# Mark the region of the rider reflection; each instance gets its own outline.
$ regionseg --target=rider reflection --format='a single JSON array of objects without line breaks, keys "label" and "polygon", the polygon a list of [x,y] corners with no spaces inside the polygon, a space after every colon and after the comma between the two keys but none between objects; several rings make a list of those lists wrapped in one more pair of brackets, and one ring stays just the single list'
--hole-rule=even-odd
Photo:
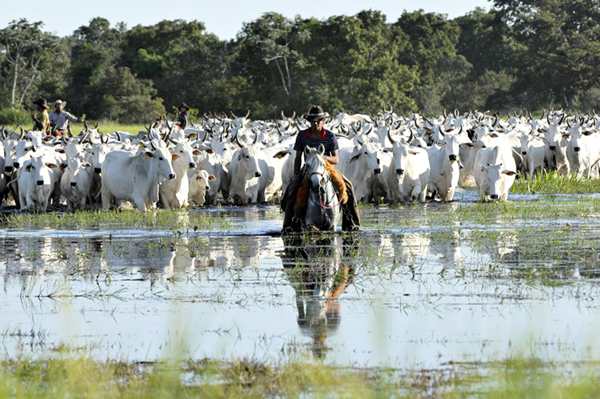
[{"label": "rider reflection", "polygon": [[355,268],[350,258],[358,252],[358,237],[346,237],[342,240],[340,236],[329,235],[327,236],[311,237],[306,242],[306,236],[293,236],[285,237],[284,267],[289,280],[296,291],[296,300],[298,312],[298,324],[303,335],[312,338],[310,348],[314,356],[320,359],[324,359],[328,349],[326,341],[328,336],[337,331],[341,321],[341,308],[338,298],[354,280],[355,274]]}]

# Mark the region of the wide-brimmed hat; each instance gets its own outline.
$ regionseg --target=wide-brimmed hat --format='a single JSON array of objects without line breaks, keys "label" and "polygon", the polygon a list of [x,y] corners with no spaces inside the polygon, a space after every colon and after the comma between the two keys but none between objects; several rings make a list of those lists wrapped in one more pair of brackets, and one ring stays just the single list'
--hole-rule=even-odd
[{"label": "wide-brimmed hat", "polygon": [[39,99],[33,102],[33,104],[37,105],[45,109],[47,109],[49,108],[47,104],[47,100],[43,98],[39,98]]},{"label": "wide-brimmed hat", "polygon": [[65,107],[66,107],[67,102],[65,101],[63,101],[59,99],[57,100],[53,103],[53,105],[54,107],[59,104],[62,104],[64,108]]},{"label": "wide-brimmed hat", "polygon": [[191,107],[187,106],[188,105],[182,102],[178,107],[178,109],[181,109],[182,107],[186,109],[187,110],[191,109],[189,108]]},{"label": "wide-brimmed hat", "polygon": [[319,121],[329,117],[328,113],[323,111],[322,107],[317,105],[318,106],[314,106],[309,110],[310,111],[302,116],[309,121]]}]

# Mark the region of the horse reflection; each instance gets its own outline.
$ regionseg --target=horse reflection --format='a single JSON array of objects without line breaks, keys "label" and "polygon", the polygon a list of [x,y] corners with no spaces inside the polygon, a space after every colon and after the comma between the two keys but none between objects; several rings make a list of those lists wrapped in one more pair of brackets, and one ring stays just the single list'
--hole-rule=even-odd
[{"label": "horse reflection", "polygon": [[308,242],[299,237],[288,237],[284,238],[285,248],[283,259],[285,270],[289,280],[296,291],[296,301],[298,312],[298,324],[302,333],[312,339],[311,350],[315,357],[323,359],[328,349],[326,343],[327,337],[339,327],[341,320],[341,309],[338,298],[354,280],[355,271],[354,267],[347,259],[358,250],[357,237],[349,237],[343,240],[340,236],[329,235],[327,236],[311,237]]}]

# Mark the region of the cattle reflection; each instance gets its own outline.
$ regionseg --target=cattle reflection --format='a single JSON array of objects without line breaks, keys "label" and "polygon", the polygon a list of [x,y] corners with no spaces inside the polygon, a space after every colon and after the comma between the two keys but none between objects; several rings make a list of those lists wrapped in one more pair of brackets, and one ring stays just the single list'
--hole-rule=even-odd
[{"label": "cattle reflection", "polygon": [[296,301],[298,313],[298,324],[302,333],[312,339],[311,350],[315,357],[324,358],[328,349],[326,341],[328,336],[337,330],[341,321],[341,308],[338,298],[354,280],[355,270],[350,259],[358,253],[358,243],[356,237],[348,237],[343,239],[338,236],[328,235],[315,237],[303,237],[293,236],[284,238],[285,250],[283,254],[283,264],[288,279],[296,292]]}]

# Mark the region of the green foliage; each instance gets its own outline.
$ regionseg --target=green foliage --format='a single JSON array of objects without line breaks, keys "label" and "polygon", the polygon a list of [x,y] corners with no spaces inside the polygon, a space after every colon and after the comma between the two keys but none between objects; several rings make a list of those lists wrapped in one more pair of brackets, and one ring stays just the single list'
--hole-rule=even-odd
[{"label": "green foliage", "polygon": [[[38,96],[68,100],[70,113],[94,118],[127,122],[148,122],[155,115],[184,101],[201,115],[209,111],[245,114],[249,108],[254,119],[276,118],[281,111],[302,113],[317,102],[334,114],[340,111],[376,114],[389,104],[399,113],[418,111],[430,116],[449,108],[501,111],[559,106],[589,110],[600,107],[600,5],[596,0],[494,0],[495,8],[488,11],[478,8],[464,16],[451,20],[441,14],[420,11],[404,13],[391,24],[382,13],[374,10],[362,11],[354,15],[335,15],[323,20],[295,16],[293,20],[272,11],[244,24],[235,40],[223,41],[207,32],[202,21],[165,20],[153,25],[127,28],[122,24],[112,26],[105,18],[95,18],[75,31],[72,36],[61,40],[41,30],[42,22],[14,21],[0,32],[0,107],[26,108]],[[20,42],[22,50],[17,61],[13,50]]]},{"label": "green foliage", "polygon": [[[13,127],[32,113],[25,110],[16,109],[12,108],[5,108],[0,110],[0,126],[5,126],[10,128]],[[26,126],[31,124],[28,123]]]}]

